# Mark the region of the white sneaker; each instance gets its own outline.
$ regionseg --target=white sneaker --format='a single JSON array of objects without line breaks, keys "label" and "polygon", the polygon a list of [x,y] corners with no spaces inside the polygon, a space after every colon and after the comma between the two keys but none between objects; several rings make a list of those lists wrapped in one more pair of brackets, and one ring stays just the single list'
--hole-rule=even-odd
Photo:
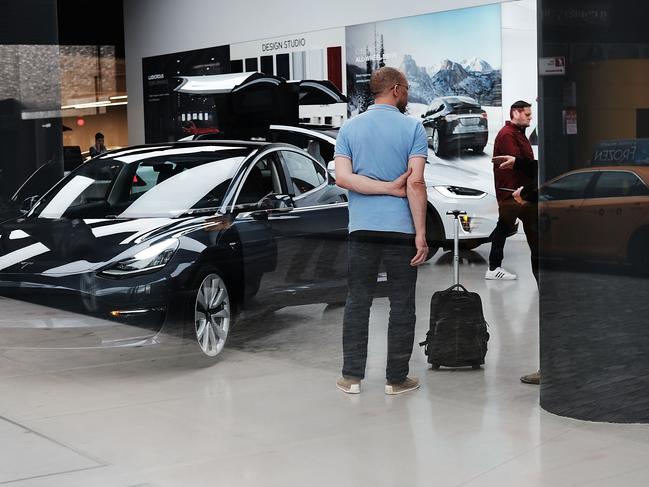
[{"label": "white sneaker", "polygon": [[493,270],[487,270],[485,274],[485,279],[490,280],[516,280],[518,275],[509,272],[502,267],[498,267]]}]

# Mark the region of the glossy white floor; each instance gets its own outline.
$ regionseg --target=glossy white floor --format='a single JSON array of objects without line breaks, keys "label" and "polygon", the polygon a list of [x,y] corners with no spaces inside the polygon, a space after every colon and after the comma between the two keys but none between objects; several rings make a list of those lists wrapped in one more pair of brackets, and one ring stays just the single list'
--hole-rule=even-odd
[{"label": "glossy white floor", "polygon": [[[518,377],[537,368],[537,297],[525,243],[519,239],[508,242],[506,265],[521,276],[518,282],[485,282],[483,278],[488,246],[479,247],[462,265],[463,283],[482,294],[492,337],[486,367],[481,371],[430,371],[419,347],[414,352],[410,370],[423,380],[421,390],[394,398],[383,395],[387,300],[376,300],[372,315],[368,377],[359,396],[346,396],[333,386],[340,369],[341,308],[310,306],[284,310],[266,319],[244,324],[235,332],[220,362],[210,367],[201,367],[194,356],[170,347],[93,351],[1,351],[0,361],[0,483],[23,487],[154,486],[328,486],[372,487],[519,486],[643,486],[649,484],[649,426],[592,424],[552,416],[538,408],[538,388],[521,384]],[[432,291],[450,284],[450,256],[439,254],[420,271],[417,337],[423,339],[427,327],[428,299]],[[80,320],[75,316],[1,299],[0,332],[7,333],[16,320]]]}]

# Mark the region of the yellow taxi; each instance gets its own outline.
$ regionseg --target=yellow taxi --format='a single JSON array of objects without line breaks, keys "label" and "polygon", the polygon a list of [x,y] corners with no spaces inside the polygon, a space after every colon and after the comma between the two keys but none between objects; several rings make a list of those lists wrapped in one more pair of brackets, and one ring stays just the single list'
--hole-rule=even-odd
[{"label": "yellow taxi", "polygon": [[649,166],[605,166],[580,169],[566,173],[542,185],[539,191],[539,226],[541,234],[541,257],[565,257],[589,260],[603,260],[630,263],[639,270],[649,270]]}]

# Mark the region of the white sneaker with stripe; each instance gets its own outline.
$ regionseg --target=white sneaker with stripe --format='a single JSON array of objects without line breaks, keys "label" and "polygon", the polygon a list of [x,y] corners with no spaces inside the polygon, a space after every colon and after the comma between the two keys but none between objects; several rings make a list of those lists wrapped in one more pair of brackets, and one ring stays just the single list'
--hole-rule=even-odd
[{"label": "white sneaker with stripe", "polygon": [[510,272],[501,267],[497,267],[496,269],[492,270],[487,270],[485,274],[485,279],[490,280],[516,280],[518,276]]}]

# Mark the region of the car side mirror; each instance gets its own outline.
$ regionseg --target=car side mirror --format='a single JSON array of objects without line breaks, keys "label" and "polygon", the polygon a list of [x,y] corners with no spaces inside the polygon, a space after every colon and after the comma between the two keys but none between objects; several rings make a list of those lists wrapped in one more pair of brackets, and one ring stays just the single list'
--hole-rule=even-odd
[{"label": "car side mirror", "polygon": [[335,177],[335,160],[332,160],[328,162],[327,167],[328,172],[334,177]]},{"label": "car side mirror", "polygon": [[276,212],[287,212],[293,210],[295,206],[293,199],[290,195],[271,194],[264,197],[257,205],[258,210]]}]

